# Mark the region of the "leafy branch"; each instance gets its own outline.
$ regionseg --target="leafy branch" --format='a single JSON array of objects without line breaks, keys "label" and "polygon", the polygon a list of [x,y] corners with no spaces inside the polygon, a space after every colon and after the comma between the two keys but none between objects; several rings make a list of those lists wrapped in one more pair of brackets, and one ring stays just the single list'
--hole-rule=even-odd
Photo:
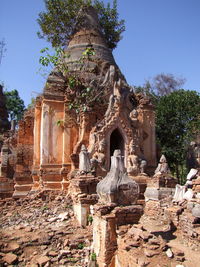
[{"label": "leafy branch", "polygon": [[75,110],[76,113],[85,112],[91,110],[95,103],[98,103],[102,101],[103,92],[98,85],[92,86],[85,81],[84,76],[84,72],[83,67],[86,66],[90,62],[95,61],[94,57],[95,55],[95,51],[93,47],[87,47],[82,53],[81,57],[74,63],[78,63],[80,67],[75,71],[70,70],[67,64],[66,59],[70,58],[70,54],[67,54],[64,50],[60,48],[56,48],[54,54],[50,54],[49,48],[45,48],[41,50],[42,55],[39,60],[40,64],[44,67],[50,67],[55,70],[57,75],[65,82],[66,86],[65,93],[69,104],[68,106],[70,110]]}]

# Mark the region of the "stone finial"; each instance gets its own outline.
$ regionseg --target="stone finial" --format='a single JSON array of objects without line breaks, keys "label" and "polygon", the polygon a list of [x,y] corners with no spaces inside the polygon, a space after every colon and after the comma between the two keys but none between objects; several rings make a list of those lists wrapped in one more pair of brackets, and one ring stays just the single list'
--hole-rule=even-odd
[{"label": "stone finial", "polygon": [[139,195],[139,187],[137,183],[130,178],[128,176],[125,170],[124,165],[123,157],[120,150],[115,150],[113,155],[111,158],[111,166],[110,170],[104,179],[98,183],[97,188],[97,194],[99,195],[100,201],[106,204],[111,203],[115,203],[119,205],[128,205],[135,204]]},{"label": "stone finial", "polygon": [[91,167],[89,155],[88,151],[84,144],[81,146],[81,150],[79,154],[79,170],[80,174],[86,174],[90,172],[91,172]]},{"label": "stone finial", "polygon": [[160,161],[155,171],[155,175],[164,174],[169,174],[170,172],[170,170],[165,156],[163,154],[160,159]]}]

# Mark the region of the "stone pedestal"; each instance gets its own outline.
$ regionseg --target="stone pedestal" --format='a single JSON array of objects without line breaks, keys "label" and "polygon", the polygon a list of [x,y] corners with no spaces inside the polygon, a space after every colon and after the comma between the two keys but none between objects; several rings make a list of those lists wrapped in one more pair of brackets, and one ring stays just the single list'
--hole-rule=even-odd
[{"label": "stone pedestal", "polygon": [[147,181],[148,177],[147,175],[139,175],[137,176],[130,176],[130,178],[134,180],[139,186],[139,196],[137,202],[137,204],[142,205],[146,204],[145,203],[144,193],[146,189],[147,185]]},{"label": "stone pedestal", "polygon": [[90,206],[89,204],[78,202],[80,203],[74,203],[73,206],[74,213],[80,225],[84,227],[88,224],[88,217],[90,213]]},{"label": "stone pedestal", "polygon": [[132,206],[120,207],[116,207],[112,212],[113,215],[114,213],[116,220],[116,225],[119,226],[129,224],[137,224],[139,221],[143,213],[143,207],[140,205],[130,205]]},{"label": "stone pedestal", "polygon": [[141,205],[134,205],[121,207],[117,207],[117,204],[111,203],[107,205],[98,204],[94,206],[93,227],[93,245],[92,247],[97,256],[97,262],[99,265],[99,267],[115,267],[115,253],[117,249],[117,235],[116,230],[119,226],[123,225],[132,224],[138,224],[139,221],[143,213],[143,209]]},{"label": "stone pedestal", "polygon": [[155,218],[159,218],[161,210],[160,208],[161,206],[161,200],[162,200],[169,197],[174,195],[175,189],[176,183],[177,185],[177,180],[169,175],[166,175],[162,174],[160,175],[154,176],[147,179],[147,186],[146,190],[144,194],[145,198],[145,207],[144,211],[145,215],[154,217]]},{"label": "stone pedestal", "polygon": [[144,194],[145,198],[145,201],[152,200],[160,200],[173,195],[175,191],[175,189],[174,189],[177,183],[177,180],[174,178],[170,176],[159,175],[161,176],[156,176],[147,179],[147,186],[146,190]]},{"label": "stone pedestal", "polygon": [[91,206],[92,206],[97,203],[97,201],[96,186],[100,179],[89,174],[87,175],[77,175],[75,179],[70,180],[69,192],[73,200],[73,206],[74,212],[78,221],[81,226],[86,226],[88,223],[88,216],[90,215],[91,211]]},{"label": "stone pedestal", "polygon": [[94,252],[97,256],[97,262],[99,267],[105,267],[112,266],[114,267],[114,260],[115,252],[117,249],[117,243],[116,224],[116,220],[114,215],[112,214],[101,216],[94,215],[93,226],[93,248]]}]

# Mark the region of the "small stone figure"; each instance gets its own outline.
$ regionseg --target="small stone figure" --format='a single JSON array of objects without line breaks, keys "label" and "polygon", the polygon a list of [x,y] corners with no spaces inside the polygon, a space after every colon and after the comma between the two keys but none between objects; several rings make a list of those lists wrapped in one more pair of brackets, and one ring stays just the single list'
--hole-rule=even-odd
[{"label": "small stone figure", "polygon": [[166,174],[170,174],[170,170],[165,156],[163,154],[160,159],[160,161],[155,171],[155,175]]},{"label": "small stone figure", "polygon": [[106,171],[105,164],[105,149],[106,143],[104,139],[99,143],[99,146],[98,151],[95,152],[91,160],[91,168],[93,173],[96,173],[97,166],[98,166],[104,171]]},{"label": "small stone figure", "polygon": [[113,155],[111,158],[111,166],[110,170],[104,179],[100,181],[97,185],[97,194],[99,195],[100,201],[101,202],[108,204],[109,203],[115,203],[119,205],[130,205],[136,203],[137,200],[139,195],[139,187],[137,183],[130,178],[128,176],[125,170],[124,165],[124,160],[121,154],[121,150],[115,150]]},{"label": "small stone figure", "polygon": [[139,163],[139,159],[137,155],[136,154],[136,150],[135,146],[134,146],[131,141],[130,148],[130,155],[128,157],[128,164],[127,171],[129,175],[138,175],[139,171],[140,173]]},{"label": "small stone figure", "polygon": [[79,154],[79,170],[80,174],[86,174],[90,172],[91,172],[91,166],[89,157],[89,153],[88,153],[87,149],[84,144],[81,146],[81,150]]}]

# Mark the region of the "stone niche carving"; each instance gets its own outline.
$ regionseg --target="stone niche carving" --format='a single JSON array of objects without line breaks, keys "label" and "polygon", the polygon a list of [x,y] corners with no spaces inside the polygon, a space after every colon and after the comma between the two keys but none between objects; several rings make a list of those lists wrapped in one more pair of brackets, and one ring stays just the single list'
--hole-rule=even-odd
[{"label": "stone niche carving", "polygon": [[123,158],[120,150],[115,150],[113,155],[111,158],[111,166],[110,170],[104,179],[98,183],[97,188],[97,193],[99,197],[100,202],[108,204],[109,203],[115,203],[118,205],[128,205],[135,204],[138,198],[139,194],[139,187],[137,183],[130,178],[128,176],[125,170],[124,165]]}]

